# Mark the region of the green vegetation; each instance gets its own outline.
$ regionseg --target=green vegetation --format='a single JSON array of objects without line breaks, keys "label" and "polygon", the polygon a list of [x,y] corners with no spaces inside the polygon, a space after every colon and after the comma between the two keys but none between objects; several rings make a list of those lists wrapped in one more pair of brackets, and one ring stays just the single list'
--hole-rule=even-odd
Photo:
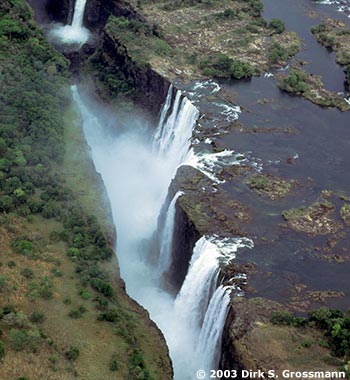
[{"label": "green vegetation", "polygon": [[0,338],[0,361],[1,361],[5,354],[5,350],[4,343]]},{"label": "green vegetation", "polygon": [[[126,296],[119,284],[117,265],[108,263],[113,257],[111,228],[101,228],[100,220],[107,218],[97,191],[87,203],[80,190],[90,191],[90,183],[97,180],[85,149],[83,136],[73,147],[66,135],[82,133],[76,121],[77,115],[72,111],[69,84],[69,62],[48,43],[34,22],[32,12],[24,0],[2,0],[0,4],[0,78],[2,85],[0,97],[0,224],[2,261],[9,265],[2,265],[0,279],[0,344],[0,378],[17,378],[16,372],[26,369],[27,378],[64,380],[73,377],[66,372],[77,373],[87,379],[103,378],[111,379],[108,361],[103,362],[103,355],[111,355],[118,344],[119,377],[136,378],[129,375],[128,353],[137,348],[144,357],[148,370],[158,378],[170,378],[170,368],[165,350],[156,330],[148,325],[146,314]],[[123,321],[110,322],[111,316],[107,313],[102,322],[96,321],[100,311],[93,301],[94,297],[99,297],[101,305],[114,305],[116,310],[128,310],[123,315]],[[84,302],[86,306],[77,306],[71,311],[85,317],[81,320],[71,320],[65,298],[75,305]],[[73,160],[66,157],[66,147],[80,155],[74,169],[68,166]],[[76,185],[76,173],[86,169],[90,177],[85,176],[83,184]],[[122,327],[125,337],[114,335],[112,323]],[[155,357],[164,359],[164,369],[156,364]],[[164,44],[158,44],[158,54],[164,54]],[[92,354],[99,364],[90,365]],[[131,326],[135,317],[138,323]],[[84,328],[85,324],[92,328]]]},{"label": "green vegetation", "polygon": [[350,86],[350,65],[348,65],[345,70],[346,80],[347,87],[348,86]]},{"label": "green vegetation", "polygon": [[340,214],[341,218],[345,221],[349,221],[350,219],[350,206],[349,204],[345,204],[341,207],[340,212]]},{"label": "green vegetation", "polygon": [[292,70],[291,68],[289,75],[286,76],[282,81],[280,87],[282,87],[285,91],[294,93],[301,94],[308,90],[309,90],[308,78],[308,74],[305,72],[299,69],[293,68]]},{"label": "green vegetation", "polygon": [[200,61],[199,66],[202,71],[203,75],[209,76],[227,78],[233,78],[237,79],[246,78],[250,78],[254,74],[254,70],[250,64],[229,58],[228,56],[222,53],[217,53],[204,58]]},{"label": "green vegetation", "polygon": [[89,60],[91,66],[98,80],[107,90],[107,96],[112,98],[134,94],[136,90],[136,85],[134,77],[131,73],[136,71],[140,68],[146,69],[150,67],[150,61],[153,55],[159,57],[167,58],[173,55],[173,50],[164,39],[162,39],[156,25],[151,26],[145,22],[140,21],[136,19],[128,19],[124,17],[117,17],[111,16],[106,26],[106,32],[111,36],[115,36],[115,53],[116,57],[120,57],[117,64],[111,65],[110,59],[107,59],[105,52],[108,47],[100,45],[96,51]]},{"label": "green vegetation", "polygon": [[324,24],[320,24],[312,27],[311,30],[312,33],[317,36],[317,40],[324,46],[328,48],[333,49],[335,46],[335,35],[331,34],[331,30],[333,29]]},{"label": "green vegetation", "polygon": [[40,311],[35,311],[31,314],[30,319],[30,321],[33,323],[42,323],[44,321],[45,317],[45,313]]},{"label": "green vegetation", "polygon": [[275,33],[279,34],[285,31],[285,25],[283,21],[279,19],[275,18],[272,18],[268,25]]},{"label": "green vegetation", "polygon": [[75,361],[79,356],[80,354],[80,350],[76,347],[71,346],[67,351],[66,349],[65,355],[67,359],[71,361]]},{"label": "green vegetation", "polygon": [[263,10],[263,2],[262,4],[261,0],[247,0],[246,3],[247,3],[247,7],[244,9],[247,11],[254,17],[260,17]]},{"label": "green vegetation", "polygon": [[23,350],[28,340],[28,336],[26,332],[22,330],[16,329],[11,329],[9,335],[10,345],[12,349],[16,351],[20,351]]},{"label": "green vegetation", "polygon": [[326,307],[321,307],[320,309],[310,312],[307,318],[294,317],[291,313],[285,312],[276,312],[272,313],[271,322],[278,325],[288,325],[297,327],[306,326],[317,328],[323,332],[327,343],[322,340],[321,344],[330,347],[334,355],[344,358],[346,362],[350,356],[350,311],[344,313],[343,311],[336,309],[330,309]]},{"label": "green vegetation", "polygon": [[281,75],[278,79],[278,84],[279,88],[285,91],[302,96],[314,103],[326,107],[337,107],[342,111],[346,111],[350,109],[350,107],[343,99],[343,97],[333,92],[325,90],[323,83],[320,77],[315,75],[309,74],[299,68],[295,67],[290,70],[289,75]]},{"label": "green vegetation", "polygon": [[268,59],[271,64],[276,64],[287,61],[289,59],[297,53],[299,49],[299,45],[293,44],[288,47],[283,46],[277,42],[274,42],[269,45]]},{"label": "green vegetation", "polygon": [[267,174],[254,174],[248,178],[246,182],[249,187],[254,190],[260,195],[265,195],[269,197],[269,198],[273,200],[285,197],[288,194],[292,187],[293,181],[289,182],[278,177]]}]

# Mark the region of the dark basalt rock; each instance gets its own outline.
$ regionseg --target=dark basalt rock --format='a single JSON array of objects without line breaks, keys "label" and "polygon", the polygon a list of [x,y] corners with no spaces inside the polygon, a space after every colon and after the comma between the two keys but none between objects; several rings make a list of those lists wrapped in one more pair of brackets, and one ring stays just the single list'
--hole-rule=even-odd
[{"label": "dark basalt rock", "polygon": [[91,58],[95,63],[98,62],[99,69],[108,72],[114,69],[114,75],[122,76],[130,83],[132,83],[136,90],[131,97],[141,106],[151,111],[154,115],[158,115],[159,111],[167,93],[169,85],[169,81],[148,67],[141,67],[131,59],[125,47],[119,42],[118,37],[109,32],[105,29],[102,34],[100,41],[95,53]]},{"label": "dark basalt rock", "polygon": [[87,0],[85,12],[84,17],[84,23],[87,27],[96,31],[100,31],[106,23],[109,16],[112,15],[119,17],[123,16],[127,18],[135,18],[141,20],[143,20],[132,7],[130,4],[122,0],[118,1],[112,0]]},{"label": "dark basalt rock", "polygon": [[37,22],[41,24],[54,21],[59,22],[66,24],[71,22],[75,1],[73,0],[28,0],[28,2],[35,11],[35,15]]}]

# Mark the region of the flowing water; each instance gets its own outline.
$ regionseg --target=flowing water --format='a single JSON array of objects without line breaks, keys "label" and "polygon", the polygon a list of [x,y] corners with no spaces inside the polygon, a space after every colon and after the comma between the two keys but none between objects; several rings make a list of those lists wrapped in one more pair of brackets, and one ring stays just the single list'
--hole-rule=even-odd
[{"label": "flowing water", "polygon": [[52,29],[50,33],[53,38],[58,40],[62,43],[67,44],[77,44],[82,45],[88,41],[90,34],[89,30],[83,26],[84,13],[87,0],[76,0],[75,4],[73,17],[71,25],[57,25]]}]

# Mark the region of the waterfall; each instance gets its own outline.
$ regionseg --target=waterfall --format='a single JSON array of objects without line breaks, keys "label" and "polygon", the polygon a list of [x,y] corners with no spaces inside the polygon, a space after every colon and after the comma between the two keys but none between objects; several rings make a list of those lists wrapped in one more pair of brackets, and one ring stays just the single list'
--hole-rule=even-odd
[{"label": "waterfall", "polygon": [[[109,196],[118,235],[116,251],[120,265],[121,276],[125,281],[128,294],[145,307],[149,312],[151,317],[164,333],[174,365],[175,380],[192,380],[196,370],[212,365],[215,370],[220,352],[220,340],[229,301],[227,288],[216,288],[220,271],[219,262],[230,261],[239,247],[247,246],[247,242],[242,239],[203,237],[195,244],[187,275],[176,299],[159,287],[159,269],[169,267],[176,203],[182,192],[177,193],[171,201],[165,217],[164,228],[161,232],[161,255],[158,266],[153,269],[145,259],[145,254],[150,248],[150,240],[157,228],[157,220],[169,186],[178,166],[184,162],[190,148],[192,132],[199,114],[198,110],[178,90],[173,98],[174,90],[170,88],[161,112],[159,124],[155,133],[134,112],[130,117],[128,128],[123,128],[123,119],[118,119],[118,114],[108,114],[90,100],[80,96],[76,87],[72,86],[73,97],[82,115],[84,133],[96,168],[101,174]],[[108,130],[97,115],[102,114],[107,125],[113,125],[113,131]],[[196,355],[196,347],[200,347],[204,355]]]},{"label": "waterfall", "polygon": [[196,121],[199,116],[199,110],[185,97],[183,97],[181,91],[177,90],[170,115],[166,118],[169,109],[172,92],[172,88],[170,86],[167,97],[162,109],[160,121],[154,135],[153,142],[153,147],[161,159],[165,159],[172,164],[174,170],[185,161],[190,148],[192,134]]},{"label": "waterfall", "polygon": [[184,192],[178,191],[170,203],[166,214],[165,223],[160,235],[160,253],[158,265],[159,273],[160,275],[164,273],[169,269],[171,261],[171,254],[173,238],[173,234],[175,218],[176,208],[176,203],[178,199]]},{"label": "waterfall", "polygon": [[73,17],[72,24],[71,23],[72,28],[79,29],[83,27],[83,20],[86,3],[87,0],[76,0]]},{"label": "waterfall", "polygon": [[197,330],[201,327],[210,298],[214,289],[215,289],[219,270],[218,260],[220,253],[214,244],[210,242],[204,237],[199,239],[194,248],[188,272],[180,291],[175,301],[175,310],[180,317],[184,319],[191,329]]},{"label": "waterfall", "polygon": [[74,8],[73,19],[71,25],[60,26],[56,26],[52,29],[51,34],[52,37],[59,40],[61,43],[68,44],[79,44],[80,46],[85,43],[89,39],[90,33],[88,29],[83,26],[84,13],[86,5],[86,0],[76,0]]},{"label": "waterfall", "polygon": [[210,369],[217,369],[219,364],[221,348],[222,334],[228,312],[228,309],[230,301],[230,287],[223,287],[221,284],[216,290],[211,299],[207,310],[205,316],[198,343],[196,350],[196,360],[199,366],[209,373]]}]

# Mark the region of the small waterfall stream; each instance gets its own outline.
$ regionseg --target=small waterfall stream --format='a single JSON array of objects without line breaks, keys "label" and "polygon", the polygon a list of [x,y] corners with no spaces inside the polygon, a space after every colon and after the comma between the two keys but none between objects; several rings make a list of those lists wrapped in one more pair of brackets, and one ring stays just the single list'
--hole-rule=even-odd
[{"label": "small waterfall stream", "polygon": [[160,255],[158,264],[153,269],[145,259],[145,252],[149,249],[147,245],[157,228],[157,220],[166,197],[169,185],[179,166],[185,162],[190,150],[192,133],[200,112],[178,90],[173,97],[174,89],[170,86],[156,131],[131,117],[126,130],[120,127],[116,118],[111,116],[117,132],[111,135],[102,124],[95,110],[79,94],[76,86],[72,86],[73,97],[82,115],[84,133],[92,154],[97,171],[101,173],[111,202],[113,216],[118,234],[117,251],[122,276],[126,283],[128,293],[148,310],[152,318],[164,333],[174,365],[175,380],[193,380],[198,369],[216,368],[220,352],[222,331],[225,321],[229,300],[229,289],[218,285],[219,261],[232,259],[238,248],[249,245],[248,239],[233,239],[230,246],[214,237],[203,237],[196,242],[188,272],[180,291],[175,299],[160,286],[162,274],[169,268],[174,227],[176,202],[183,193],[178,191],[168,205],[163,228],[158,232],[160,237]]},{"label": "small waterfall stream", "polygon": [[166,215],[164,227],[160,230],[160,253],[159,257],[158,266],[159,274],[163,274],[169,269],[171,261],[171,254],[173,238],[173,232],[174,228],[176,207],[176,203],[178,199],[184,192],[178,191],[175,195],[171,202],[168,208]]},{"label": "small waterfall stream", "polygon": [[71,25],[65,25],[55,26],[52,30],[50,34],[54,39],[58,39],[61,43],[68,44],[76,44],[83,45],[89,39],[90,33],[88,29],[83,26],[84,13],[86,5],[87,0],[76,0],[75,3],[73,17]]}]

